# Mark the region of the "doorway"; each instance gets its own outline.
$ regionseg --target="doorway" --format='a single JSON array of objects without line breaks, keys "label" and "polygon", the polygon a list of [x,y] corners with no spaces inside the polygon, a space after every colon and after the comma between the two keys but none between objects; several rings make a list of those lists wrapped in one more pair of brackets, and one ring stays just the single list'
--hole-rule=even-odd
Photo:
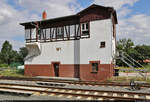
[{"label": "doorway", "polygon": [[53,65],[54,69],[54,73],[56,77],[59,77],[59,63],[54,63]]}]

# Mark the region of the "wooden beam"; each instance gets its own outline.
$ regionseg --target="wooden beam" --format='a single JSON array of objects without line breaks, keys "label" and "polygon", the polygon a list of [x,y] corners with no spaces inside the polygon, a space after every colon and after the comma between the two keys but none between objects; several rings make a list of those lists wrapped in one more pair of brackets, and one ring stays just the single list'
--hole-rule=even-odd
[{"label": "wooden beam", "polygon": [[68,39],[70,39],[70,24],[68,27]]},{"label": "wooden beam", "polygon": [[50,28],[50,41],[52,41],[52,34],[51,36],[52,32],[51,34],[52,29],[51,31],[52,28]]},{"label": "wooden beam", "polygon": [[30,43],[32,38],[31,34],[32,32],[30,28]]}]

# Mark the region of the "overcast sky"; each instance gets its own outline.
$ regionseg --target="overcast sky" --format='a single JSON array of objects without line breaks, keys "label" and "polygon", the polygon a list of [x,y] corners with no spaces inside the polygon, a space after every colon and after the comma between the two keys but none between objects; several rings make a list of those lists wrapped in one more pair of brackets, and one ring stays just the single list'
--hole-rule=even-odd
[{"label": "overcast sky", "polygon": [[108,6],[114,7],[117,11],[118,20],[117,31],[117,39],[124,38],[130,38],[133,40],[135,44],[145,44],[150,45],[150,8],[149,3],[150,5],[150,0],[0,0],[0,48],[2,43],[6,40],[10,41],[13,45],[14,49],[16,49],[16,50],[20,47],[24,46],[24,27],[18,24],[20,23],[29,21],[34,20],[41,20],[41,15],[44,10],[46,11],[48,16],[47,18],[51,18],[69,15],[74,14],[83,9],[89,6],[94,3],[99,5]]}]

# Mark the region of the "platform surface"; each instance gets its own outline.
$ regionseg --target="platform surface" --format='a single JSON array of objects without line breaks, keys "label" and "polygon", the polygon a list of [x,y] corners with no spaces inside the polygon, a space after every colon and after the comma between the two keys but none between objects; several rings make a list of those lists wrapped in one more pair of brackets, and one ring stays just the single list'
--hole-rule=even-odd
[{"label": "platform surface", "polygon": [[42,76],[37,76],[34,78],[41,78],[50,79],[63,80],[68,80],[75,81],[79,81],[79,78],[75,78],[65,77],[54,77]]}]

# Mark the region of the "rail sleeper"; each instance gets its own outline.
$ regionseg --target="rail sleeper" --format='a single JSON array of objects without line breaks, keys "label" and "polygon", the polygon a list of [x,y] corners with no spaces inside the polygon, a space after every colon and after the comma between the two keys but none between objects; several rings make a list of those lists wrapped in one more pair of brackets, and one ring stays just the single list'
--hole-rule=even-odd
[{"label": "rail sleeper", "polygon": [[66,97],[68,98],[72,98],[74,96],[70,95],[68,96]]},{"label": "rail sleeper", "polygon": [[59,95],[58,96],[58,97],[62,97],[64,95],[61,94]]},{"label": "rail sleeper", "polygon": [[96,100],[103,100],[103,98],[99,98]]},{"label": "rail sleeper", "polygon": [[128,94],[124,94],[124,97],[128,97]]},{"label": "rail sleeper", "polygon": [[103,93],[103,96],[107,96],[109,94],[107,93]]},{"label": "rail sleeper", "polygon": [[89,91],[86,91],[85,94],[89,94]]},{"label": "rail sleeper", "polygon": [[150,95],[146,95],[146,99],[150,99]]},{"label": "rail sleeper", "polygon": [[94,95],[98,95],[98,92],[94,92]]},{"label": "rail sleeper", "polygon": [[77,99],[81,99],[83,97],[81,96],[77,96]]},{"label": "rail sleeper", "polygon": [[78,94],[82,92],[80,91],[75,92],[78,93]]},{"label": "rail sleeper", "polygon": [[113,93],[113,96],[118,96],[118,94],[117,93]]},{"label": "rail sleeper", "polygon": [[48,96],[53,96],[57,95],[53,93]]},{"label": "rail sleeper", "polygon": [[92,97],[88,97],[87,100],[92,100]]},{"label": "rail sleeper", "polygon": [[134,98],[139,98],[139,95],[134,95]]},{"label": "rail sleeper", "polygon": [[72,93],[74,91],[70,90],[69,89],[68,93]]}]

